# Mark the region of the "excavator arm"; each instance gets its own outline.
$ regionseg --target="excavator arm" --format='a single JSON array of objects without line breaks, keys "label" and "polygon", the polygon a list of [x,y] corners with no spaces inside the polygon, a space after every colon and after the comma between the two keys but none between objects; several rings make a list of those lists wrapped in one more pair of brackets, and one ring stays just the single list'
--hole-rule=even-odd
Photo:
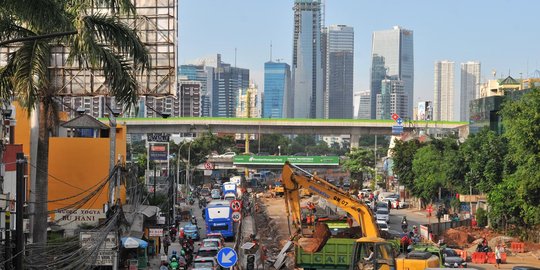
[{"label": "excavator arm", "polygon": [[314,194],[318,194],[329,202],[339,207],[348,213],[360,225],[363,237],[374,237],[379,238],[379,231],[373,214],[367,205],[352,198],[346,193],[342,191],[318,176],[309,174],[309,173],[287,162],[283,167],[282,172],[282,181],[285,191],[285,195],[287,207],[287,215],[289,215],[289,208],[292,215],[293,221],[297,225],[301,224],[300,188],[305,188]]}]

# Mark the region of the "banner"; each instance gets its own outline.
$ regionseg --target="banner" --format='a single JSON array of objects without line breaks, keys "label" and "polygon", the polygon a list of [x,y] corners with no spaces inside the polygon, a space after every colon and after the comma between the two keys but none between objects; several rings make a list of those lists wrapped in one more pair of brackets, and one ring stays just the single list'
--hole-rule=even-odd
[{"label": "banner", "polygon": [[309,165],[332,166],[339,166],[339,156],[235,156],[233,159],[233,164],[236,165],[284,165],[287,160],[292,164],[297,165]]}]

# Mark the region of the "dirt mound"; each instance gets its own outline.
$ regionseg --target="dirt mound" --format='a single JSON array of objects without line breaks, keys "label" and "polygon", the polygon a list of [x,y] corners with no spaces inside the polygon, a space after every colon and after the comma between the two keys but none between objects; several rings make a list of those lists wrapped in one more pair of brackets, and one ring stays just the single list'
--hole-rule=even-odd
[{"label": "dirt mound", "polygon": [[448,229],[443,235],[444,240],[447,245],[454,246],[458,246],[460,247],[467,246],[475,240],[475,239],[472,235],[465,231],[456,229]]}]

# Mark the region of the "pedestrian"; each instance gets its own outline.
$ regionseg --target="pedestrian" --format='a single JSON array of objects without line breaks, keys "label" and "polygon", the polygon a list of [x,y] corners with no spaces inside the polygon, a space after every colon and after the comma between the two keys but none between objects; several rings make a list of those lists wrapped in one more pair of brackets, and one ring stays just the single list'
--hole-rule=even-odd
[{"label": "pedestrian", "polygon": [[166,254],[168,254],[168,250],[170,245],[171,245],[171,239],[168,233],[164,238],[163,241],[163,246],[165,255]]},{"label": "pedestrian", "polygon": [[500,243],[496,246],[495,250],[496,268],[498,269],[500,268],[499,264],[500,265],[502,257],[502,253],[504,252],[504,248],[502,247]]}]

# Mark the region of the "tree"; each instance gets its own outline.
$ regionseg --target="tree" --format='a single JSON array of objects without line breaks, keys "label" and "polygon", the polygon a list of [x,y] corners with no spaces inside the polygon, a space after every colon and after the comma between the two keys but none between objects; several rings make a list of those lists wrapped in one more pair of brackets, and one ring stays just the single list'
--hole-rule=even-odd
[{"label": "tree", "polygon": [[392,158],[394,162],[394,174],[398,176],[399,183],[405,186],[408,190],[412,190],[414,186],[415,175],[412,169],[412,163],[415,155],[418,149],[424,145],[417,140],[403,141],[397,140],[395,145],[392,151]]},{"label": "tree", "polygon": [[364,180],[364,173],[369,172],[374,172],[375,159],[373,151],[369,149],[361,148],[353,148],[350,152],[346,154],[347,158],[344,162],[343,166],[351,173],[351,178],[358,180],[362,184]]},{"label": "tree", "polygon": [[504,138],[498,135],[487,127],[475,134],[470,135],[464,143],[460,147],[460,154],[463,159],[462,166],[465,172],[464,178],[466,187],[470,187],[483,193],[489,193],[496,185],[502,181],[505,168],[505,159],[507,151],[507,144]]},{"label": "tree", "polygon": [[[512,188],[513,194],[515,201],[520,201],[519,209],[520,211],[518,218],[522,220],[524,226],[528,229],[540,224],[540,172],[537,167],[540,162],[540,89],[533,89],[532,91],[524,95],[518,101],[506,101],[501,112],[503,122],[504,132],[503,136],[508,140],[508,149],[507,160],[510,164],[507,169],[507,174],[497,190],[504,186]],[[496,194],[492,194],[490,203],[497,198]]]},{"label": "tree", "polygon": [[[262,152],[267,152],[272,155],[277,155],[281,152],[281,155],[288,155],[289,151],[288,147],[291,142],[288,138],[281,134],[260,134],[260,144],[259,141],[255,141],[253,145],[259,145]],[[281,150],[277,149],[279,145],[281,148]]]},{"label": "tree", "polygon": [[306,148],[308,146],[312,146],[316,145],[315,136],[311,135],[298,135],[292,141],[290,149],[292,154],[297,153],[304,153],[307,151]]},{"label": "tree", "polygon": [[425,203],[432,201],[437,195],[439,190],[443,185],[443,180],[445,177],[445,171],[440,167],[443,165],[444,159],[440,150],[433,144],[429,144],[419,149],[414,156],[412,164],[412,170],[415,176],[415,180],[413,183],[413,187],[411,190],[412,194],[420,198]]},{"label": "tree", "polygon": [[[69,47],[68,64],[81,68],[102,69],[105,77],[110,95],[125,107],[136,104],[138,87],[135,77],[135,72],[143,70],[149,63],[146,50],[134,31],[114,17],[109,17],[102,14],[123,14],[130,15],[134,14],[134,5],[128,0],[81,1],[51,0],[34,1],[20,0],[5,0],[0,6],[0,41],[4,42],[10,39],[35,36],[53,33],[59,33],[57,37],[22,42],[18,48],[9,56],[6,66],[0,68],[0,95],[3,101],[15,98],[29,113],[36,108],[39,112],[39,134],[36,164],[38,168],[36,176],[36,201],[43,202],[48,201],[48,161],[49,137],[57,123],[57,108],[55,100],[60,90],[51,83],[53,75],[48,70],[51,54],[51,49],[59,44]],[[33,228],[33,239],[35,243],[47,243],[47,203],[35,204],[35,222]],[[100,14],[93,14],[92,9],[99,7],[104,11]]]}]

